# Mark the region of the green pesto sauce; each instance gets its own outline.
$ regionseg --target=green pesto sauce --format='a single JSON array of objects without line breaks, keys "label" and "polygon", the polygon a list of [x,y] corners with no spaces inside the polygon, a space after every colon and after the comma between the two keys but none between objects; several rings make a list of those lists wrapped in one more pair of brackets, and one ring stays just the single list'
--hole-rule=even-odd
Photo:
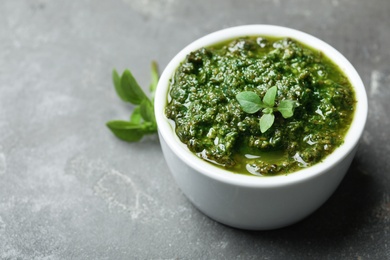
[{"label": "green pesto sauce", "polygon": [[[180,140],[195,154],[205,160],[237,173],[265,176],[271,176],[289,173],[318,163],[343,143],[343,139],[352,121],[356,103],[354,91],[349,81],[342,71],[328,58],[321,52],[310,48],[292,39],[287,39],[264,37],[243,37],[200,49],[190,53],[177,69],[170,82],[169,100],[165,112],[167,117],[175,122],[175,131]],[[267,90],[277,85],[276,105],[283,99],[294,100],[297,105],[291,118],[284,119],[279,112],[275,114],[275,122],[267,132],[261,133],[259,126],[260,111],[254,114],[244,113],[235,96],[242,91],[253,91],[263,98]]]}]

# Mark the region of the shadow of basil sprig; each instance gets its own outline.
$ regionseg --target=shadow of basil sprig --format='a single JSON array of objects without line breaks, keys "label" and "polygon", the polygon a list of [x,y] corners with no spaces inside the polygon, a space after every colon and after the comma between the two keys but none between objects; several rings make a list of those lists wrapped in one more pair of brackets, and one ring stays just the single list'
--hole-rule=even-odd
[{"label": "shadow of basil sprig", "polygon": [[129,70],[125,70],[121,76],[118,73],[114,68],[112,76],[116,92],[122,101],[131,103],[131,104],[136,105],[130,117],[130,121],[116,120],[107,122],[106,125],[117,138],[129,142],[137,142],[145,135],[157,133],[157,125],[154,112],[154,95],[157,85],[159,77],[158,72],[158,68],[156,62],[152,62],[151,69],[151,76],[152,80],[149,89],[152,98],[148,98],[148,97],[139,85]]},{"label": "shadow of basil sprig", "polygon": [[247,91],[241,92],[236,95],[236,98],[244,112],[251,114],[257,113],[262,108],[262,115],[259,122],[261,132],[263,133],[267,131],[273,125],[275,118],[274,112],[279,111],[284,118],[289,118],[293,116],[294,109],[296,105],[296,102],[289,100],[281,100],[278,106],[275,106],[275,100],[277,92],[277,87],[275,86],[268,89],[262,100],[260,98],[257,94],[251,91]]}]

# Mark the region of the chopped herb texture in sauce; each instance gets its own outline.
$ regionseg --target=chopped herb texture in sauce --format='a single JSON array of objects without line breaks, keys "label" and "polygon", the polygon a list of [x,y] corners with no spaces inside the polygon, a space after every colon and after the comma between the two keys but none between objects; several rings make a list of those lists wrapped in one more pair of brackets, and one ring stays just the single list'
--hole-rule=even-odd
[{"label": "chopped herb texture in sauce", "polygon": [[[167,117],[175,122],[175,131],[180,140],[194,153],[201,158],[236,173],[264,176],[287,174],[318,163],[342,144],[353,117],[356,103],[354,91],[348,79],[340,69],[321,52],[310,48],[292,39],[287,38],[253,37],[243,37],[200,49],[190,53],[177,69],[171,80],[168,100],[165,113]],[[266,106],[245,112],[239,97],[249,93],[257,95]],[[271,116],[273,121],[267,121],[266,128],[261,128],[261,119],[271,120]],[[272,105],[264,102],[271,99]]]}]

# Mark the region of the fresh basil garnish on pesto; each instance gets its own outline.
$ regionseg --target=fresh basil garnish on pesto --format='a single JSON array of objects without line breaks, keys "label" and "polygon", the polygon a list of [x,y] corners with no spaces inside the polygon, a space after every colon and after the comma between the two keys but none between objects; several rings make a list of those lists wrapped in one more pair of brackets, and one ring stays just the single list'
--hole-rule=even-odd
[{"label": "fresh basil garnish on pesto", "polygon": [[275,99],[277,92],[277,88],[278,87],[274,86],[267,90],[264,96],[263,101],[253,92],[247,91],[241,92],[236,95],[236,98],[245,112],[252,114],[258,112],[262,108],[263,108],[262,112],[263,114],[260,119],[259,123],[261,132],[264,133],[273,125],[275,118],[272,111],[280,111],[284,118],[288,118],[293,115],[294,103],[292,100],[281,100],[280,105],[274,108],[275,103]]},{"label": "fresh basil garnish on pesto", "polygon": [[351,124],[355,109],[355,94],[349,81],[340,68],[321,52],[292,39],[286,38],[256,37],[242,37],[199,49],[188,54],[184,61],[179,65],[171,79],[169,94],[165,112],[166,116],[175,122],[175,131],[180,140],[195,154],[205,160],[236,173],[270,176],[289,173],[318,163],[343,143],[343,139]]},{"label": "fresh basil garnish on pesto", "polygon": [[136,142],[142,139],[144,135],[156,133],[157,131],[157,126],[154,111],[154,94],[158,81],[158,70],[156,62],[152,62],[151,73],[152,81],[149,88],[152,97],[149,99],[137,82],[129,70],[125,70],[121,77],[114,69],[112,74],[114,86],[118,96],[120,97],[122,101],[131,103],[131,104],[136,105],[130,117],[130,121],[116,120],[110,121],[106,123],[107,127],[112,131],[115,136],[122,140],[130,142]]}]

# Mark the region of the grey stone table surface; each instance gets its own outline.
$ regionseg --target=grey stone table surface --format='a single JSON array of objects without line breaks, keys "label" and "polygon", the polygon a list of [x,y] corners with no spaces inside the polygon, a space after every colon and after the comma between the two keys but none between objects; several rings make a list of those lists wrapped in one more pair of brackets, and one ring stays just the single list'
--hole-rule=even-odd
[{"label": "grey stone table surface", "polygon": [[[389,141],[390,83],[390,4],[389,0],[356,1],[350,0],[244,1],[114,0],[85,0],[71,1],[49,0],[0,0],[0,259],[390,259],[390,145]],[[116,67],[119,71],[130,68],[145,89],[149,83],[149,68],[151,60],[156,60],[162,69],[175,54],[187,44],[201,36],[219,29],[244,24],[272,24],[292,27],[314,35],[331,44],[348,58],[362,77],[369,97],[369,114],[368,123],[355,158],[345,178],[333,196],[316,212],[304,220],[290,227],[272,231],[244,231],[222,225],[203,215],[187,200],[173,181],[163,157],[157,136],[151,136],[138,143],[130,144],[117,140],[105,127],[105,122],[112,119],[126,119],[133,107],[120,101],[115,94],[111,80],[111,70]]]}]

